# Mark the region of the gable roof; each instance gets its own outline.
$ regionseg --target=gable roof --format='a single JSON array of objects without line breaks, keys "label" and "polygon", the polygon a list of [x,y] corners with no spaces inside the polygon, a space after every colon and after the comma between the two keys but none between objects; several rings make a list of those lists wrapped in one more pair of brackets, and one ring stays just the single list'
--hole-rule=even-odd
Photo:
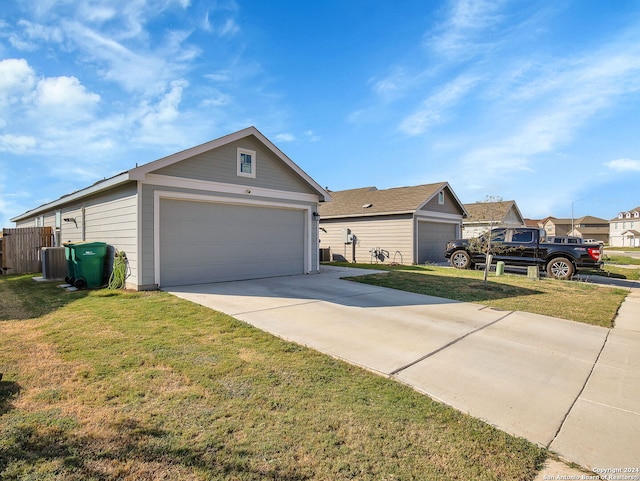
[{"label": "gable roof", "polygon": [[463,204],[469,215],[467,222],[499,221],[504,220],[511,210],[514,210],[521,222],[524,223],[524,220],[514,200],[509,201],[489,202],[478,202],[470,204]]},{"label": "gable roof", "polygon": [[462,213],[466,216],[466,211],[447,182],[429,184],[407,187],[401,187],[379,190],[375,187],[367,187],[334,192],[330,192],[332,200],[330,203],[321,204],[319,210],[322,218],[351,217],[413,213],[421,208],[430,201],[441,191],[446,189],[459,205]]},{"label": "gable roof", "polygon": [[[544,222],[543,224],[546,225],[547,223],[551,223],[557,226],[558,225],[571,225],[572,222],[570,218],[566,219],[562,218],[548,217]],[[574,219],[575,224],[577,219]]]},{"label": "gable roof", "polygon": [[632,214],[636,212],[640,213],[640,206],[636,207],[627,211],[622,211],[617,214],[611,221],[616,221],[621,219],[617,216],[623,215],[622,220],[626,219],[624,218],[625,214],[630,213]]},{"label": "gable roof", "polygon": [[133,181],[144,180],[146,174],[216,148],[252,135],[254,136],[316,191],[321,201],[331,201],[331,195],[318,184],[296,164],[261,133],[252,126],[208,142],[142,165],[95,183],[90,186],[63,196],[58,199],[35,208],[11,219],[11,222],[16,222],[44,212],[65,204],[112,188]]},{"label": "gable roof", "polygon": [[550,222],[557,226],[570,226],[573,224],[576,228],[581,224],[600,224],[608,226],[609,222],[605,219],[600,218],[592,216],[583,216],[572,219],[570,218],[556,218],[552,217],[548,218],[545,223]]},{"label": "gable roof", "polygon": [[604,224],[608,225],[609,221],[605,219],[592,216],[584,216],[573,220],[575,225],[576,224]]},{"label": "gable roof", "polygon": [[132,180],[143,180],[146,174],[167,167],[176,163],[236,141],[252,135],[254,136],[284,163],[312,187],[319,194],[322,201],[327,201],[331,199],[330,195],[295,163],[256,128],[252,126],[236,132],[235,132],[194,147],[179,152],[132,169],[128,172]]}]

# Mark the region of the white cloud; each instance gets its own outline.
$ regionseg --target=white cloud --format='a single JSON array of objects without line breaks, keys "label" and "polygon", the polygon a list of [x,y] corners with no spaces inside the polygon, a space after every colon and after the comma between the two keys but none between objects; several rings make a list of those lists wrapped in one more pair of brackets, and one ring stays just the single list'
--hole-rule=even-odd
[{"label": "white cloud", "polygon": [[640,160],[636,160],[625,158],[621,159],[618,159],[605,162],[605,166],[612,170],[616,172],[640,172]]},{"label": "white cloud", "polygon": [[395,67],[391,73],[385,77],[374,82],[373,87],[373,91],[377,94],[383,97],[392,97],[405,91],[408,86],[414,84],[414,76],[407,74],[404,68],[399,67]]},{"label": "white cloud", "polygon": [[485,31],[502,22],[504,18],[499,12],[503,2],[496,0],[452,0],[450,4],[449,15],[436,32],[427,39],[427,45],[437,54],[450,57],[467,57],[487,48],[492,42],[486,39],[495,37],[485,35]]},{"label": "white cloud", "polygon": [[[58,44],[63,43],[65,36],[63,30],[58,26],[49,26],[36,23],[23,19],[16,24],[22,29],[23,34],[21,39],[25,38],[29,41],[22,45],[22,48],[32,49],[36,46],[33,42],[42,42]],[[21,42],[24,40],[18,40],[18,36],[15,35],[14,41]]]},{"label": "white cloud", "polygon": [[31,136],[5,134],[0,136],[0,151],[18,154],[22,154],[34,148],[38,144],[35,138]]},{"label": "white cloud", "polygon": [[278,142],[283,142],[281,143],[288,142],[292,142],[296,140],[296,138],[293,134],[289,133],[280,133],[275,136],[275,140]]},{"label": "white cloud", "polygon": [[202,107],[223,107],[232,103],[233,99],[232,95],[225,94],[215,91],[214,93],[209,95],[207,98],[202,101]]},{"label": "white cloud", "polygon": [[35,73],[25,59],[7,59],[0,61],[0,104],[5,103],[16,103],[34,87],[36,77]]},{"label": "white cloud", "polygon": [[233,36],[239,32],[241,28],[237,24],[233,18],[227,18],[223,25],[219,30],[219,35],[225,37]]},{"label": "white cloud", "polygon": [[209,74],[205,74],[204,77],[214,82],[219,83],[226,83],[232,80],[232,76],[230,71],[226,70],[225,71],[221,71]]},{"label": "white cloud", "polygon": [[[640,74],[640,48],[637,41],[621,36],[601,46],[597,51],[557,58],[541,66],[528,62],[523,70],[523,64],[518,61],[496,70],[494,83],[484,85],[486,91],[491,91],[492,103],[487,105],[482,117],[490,119],[491,131],[486,128],[479,128],[474,147],[461,156],[466,167],[507,175],[514,172],[535,170],[534,164],[540,154],[557,153],[559,148],[570,145],[584,127],[597,118],[612,114],[628,100],[636,99],[640,88],[637,79]],[[638,161],[620,159],[606,164],[611,169],[636,170]],[[497,98],[498,90],[493,88],[495,84],[504,86],[502,79],[506,78],[515,88],[502,88],[502,98]]]},{"label": "white cloud", "polygon": [[110,5],[101,5],[94,3],[82,2],[78,5],[77,12],[78,16],[88,22],[100,24],[112,20],[117,17],[117,10]]},{"label": "white cloud", "polygon": [[310,130],[305,130],[304,133],[305,137],[311,142],[316,142],[320,140],[321,139],[320,135],[316,134],[314,131]]},{"label": "white cloud", "polygon": [[447,115],[449,110],[458,104],[471,90],[480,80],[478,77],[468,76],[460,76],[453,81],[445,85],[438,91],[426,99],[422,104],[419,110],[410,115],[401,122],[399,129],[407,135],[418,135],[423,133],[431,126],[443,122]]},{"label": "white cloud", "polygon": [[40,107],[47,109],[57,109],[60,113],[73,111],[73,113],[79,112],[91,108],[101,100],[99,95],[88,91],[80,82],[77,78],[73,77],[60,76],[45,78],[38,82],[36,90],[36,104]]},{"label": "white cloud", "polygon": [[106,79],[118,83],[121,87],[130,92],[156,93],[163,90],[167,80],[171,78],[170,67],[163,57],[143,50],[137,52],[128,48],[123,44],[95,30],[89,28],[82,24],[75,22],[66,22],[66,31],[74,37],[76,43],[84,49],[90,57],[92,63],[103,66],[98,71]]},{"label": "white cloud", "polygon": [[182,100],[183,91],[188,85],[187,80],[176,80],[171,82],[169,88],[155,104],[151,104],[147,102],[143,103],[134,116],[136,122],[140,125],[139,140],[146,143],[157,144],[161,144],[174,143],[179,135],[179,130],[175,124],[179,120],[180,114],[179,106]]}]

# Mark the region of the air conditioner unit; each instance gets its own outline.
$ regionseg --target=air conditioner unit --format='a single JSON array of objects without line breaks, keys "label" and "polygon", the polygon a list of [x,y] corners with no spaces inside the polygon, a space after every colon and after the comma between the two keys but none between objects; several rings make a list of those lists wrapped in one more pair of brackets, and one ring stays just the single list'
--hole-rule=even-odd
[{"label": "air conditioner unit", "polygon": [[331,249],[329,248],[320,248],[319,250],[320,262],[330,262],[331,260]]},{"label": "air conditioner unit", "polygon": [[64,279],[67,274],[67,264],[65,254],[65,247],[46,247],[42,249],[42,271],[44,279]]}]

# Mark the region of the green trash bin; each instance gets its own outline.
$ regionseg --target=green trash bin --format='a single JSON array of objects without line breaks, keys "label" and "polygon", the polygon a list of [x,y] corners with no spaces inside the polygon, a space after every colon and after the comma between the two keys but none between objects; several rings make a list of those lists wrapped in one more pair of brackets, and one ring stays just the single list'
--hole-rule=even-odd
[{"label": "green trash bin", "polygon": [[104,267],[107,250],[107,244],[103,242],[80,242],[65,244],[65,248],[68,246],[70,250],[71,263],[73,264],[73,280],[72,284],[79,289],[86,288],[94,288],[101,287],[104,283]]}]

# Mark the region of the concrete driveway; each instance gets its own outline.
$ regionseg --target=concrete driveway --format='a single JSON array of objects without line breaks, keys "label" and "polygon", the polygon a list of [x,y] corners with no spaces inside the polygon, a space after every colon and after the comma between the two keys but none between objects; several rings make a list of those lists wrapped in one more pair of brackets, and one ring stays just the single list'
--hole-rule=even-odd
[{"label": "concrete driveway", "polygon": [[[168,288],[174,295],[228,314],[282,338],[295,342],[401,381],[432,397],[508,432],[552,449],[568,460],[592,469],[640,466],[640,331],[620,338],[618,347],[604,350],[612,330],[529,313],[502,311],[471,303],[464,303],[361,284],[339,279],[348,275],[369,274],[373,271],[324,267],[320,274]],[[588,385],[594,371],[599,375],[596,384]],[[607,363],[595,370],[598,359],[606,359]],[[592,399],[584,399],[584,393],[591,393]],[[611,410],[611,402],[620,404]],[[621,349],[626,357],[620,361]],[[614,440],[619,433],[625,437]]]}]

